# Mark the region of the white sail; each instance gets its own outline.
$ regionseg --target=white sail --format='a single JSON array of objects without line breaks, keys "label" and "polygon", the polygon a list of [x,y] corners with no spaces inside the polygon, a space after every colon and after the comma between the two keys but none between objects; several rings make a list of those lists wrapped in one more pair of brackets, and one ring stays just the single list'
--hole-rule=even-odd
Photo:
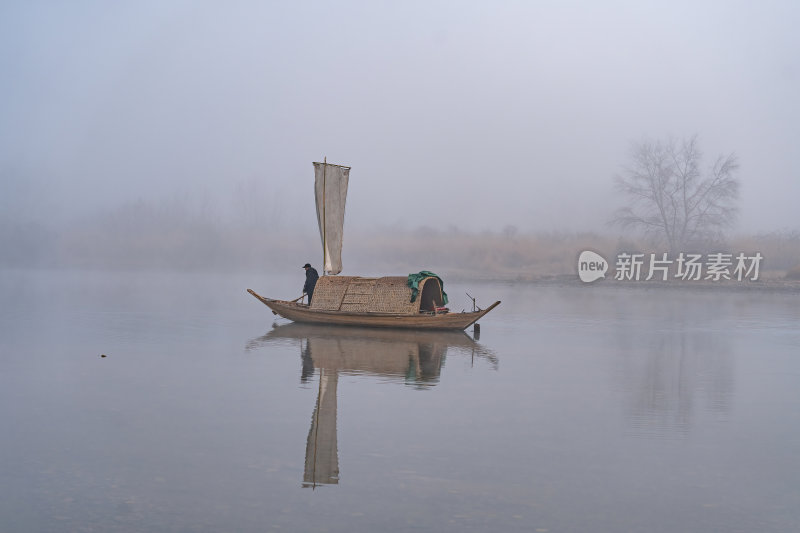
[{"label": "white sail", "polygon": [[317,215],[324,254],[323,272],[330,274],[339,274],[342,270],[342,261],[341,257],[346,196],[348,187],[350,167],[315,162],[315,191]]}]

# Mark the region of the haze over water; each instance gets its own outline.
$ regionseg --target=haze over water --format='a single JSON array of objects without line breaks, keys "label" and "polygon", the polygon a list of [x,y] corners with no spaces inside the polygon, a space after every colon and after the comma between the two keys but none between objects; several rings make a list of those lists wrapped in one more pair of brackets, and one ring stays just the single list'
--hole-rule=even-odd
[{"label": "haze over water", "polygon": [[289,325],[243,291],[247,288],[282,297],[296,280],[241,276],[4,271],[0,284],[0,419],[4,423],[0,461],[0,528],[4,531],[480,531],[619,532],[793,531],[800,527],[800,393],[797,387],[800,305],[795,294],[761,291],[626,288],[607,284],[446,284],[454,311],[468,306],[465,289],[485,304],[498,298],[504,303],[483,319],[479,341],[466,334],[407,334]]},{"label": "haze over water", "polygon": [[[800,348],[798,284],[800,277],[800,127],[800,3],[795,1],[545,2],[297,2],[188,0],[119,2],[0,1],[0,532],[200,532],[331,531],[749,533],[800,531]],[[286,324],[244,291],[290,300],[300,295],[303,263],[320,261],[312,161],[352,166],[344,233],[345,275],[379,276],[433,270],[443,277],[453,311],[471,307],[467,291],[483,306],[502,301],[481,323],[481,335],[382,332]],[[702,157],[686,159],[705,177],[720,154],[737,163],[724,218],[694,206],[703,219],[725,223],[678,251],[668,236],[607,225],[617,210],[638,203],[637,190],[614,188],[635,162],[635,147],[696,138]],[[576,279],[576,259],[585,250],[613,266],[620,253],[692,253],[764,256],[759,282],[614,283],[612,274],[585,286]]]}]

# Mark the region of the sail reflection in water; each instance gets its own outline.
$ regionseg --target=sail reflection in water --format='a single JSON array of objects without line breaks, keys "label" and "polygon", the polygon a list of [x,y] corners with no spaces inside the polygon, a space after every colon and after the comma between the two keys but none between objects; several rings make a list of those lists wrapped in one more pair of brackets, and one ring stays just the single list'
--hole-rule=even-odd
[{"label": "sail reflection in water", "polygon": [[293,323],[276,327],[265,335],[249,342],[246,349],[251,350],[273,343],[295,342],[300,350],[302,363],[301,382],[308,383],[317,372],[319,389],[307,440],[303,487],[313,487],[326,484],[337,484],[339,477],[337,426],[337,390],[339,374],[369,375],[382,377],[417,388],[428,388],[438,383],[447,352],[487,360],[496,370],[498,363],[497,356],[461,331],[419,331],[326,326]]}]

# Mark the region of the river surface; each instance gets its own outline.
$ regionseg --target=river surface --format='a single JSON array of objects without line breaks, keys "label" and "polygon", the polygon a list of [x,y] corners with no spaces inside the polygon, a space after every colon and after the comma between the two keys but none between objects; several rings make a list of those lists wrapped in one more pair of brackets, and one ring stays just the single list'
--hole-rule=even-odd
[{"label": "river surface", "polygon": [[0,272],[0,532],[264,532],[268,531],[367,532],[784,532],[800,530],[800,295],[777,292],[626,287],[609,283],[586,285],[444,283],[455,312],[471,306],[464,293],[470,292],[484,308],[497,299],[504,302],[482,320],[478,341],[471,328],[465,333],[419,334],[291,325],[244,292],[249,287],[263,295],[291,299],[299,295],[304,273],[291,277],[174,273]]}]

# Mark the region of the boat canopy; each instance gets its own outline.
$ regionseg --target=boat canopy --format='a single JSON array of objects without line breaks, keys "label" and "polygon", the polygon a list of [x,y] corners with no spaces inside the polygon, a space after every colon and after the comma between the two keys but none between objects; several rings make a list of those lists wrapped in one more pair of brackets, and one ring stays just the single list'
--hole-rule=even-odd
[{"label": "boat canopy", "polygon": [[311,306],[312,310],[360,313],[390,313],[412,315],[432,310],[445,304],[440,279],[435,276],[426,277],[418,282],[419,296],[412,302],[412,290],[408,283],[408,278],[400,276],[373,278],[350,276],[324,276],[319,278],[314,290]]}]

